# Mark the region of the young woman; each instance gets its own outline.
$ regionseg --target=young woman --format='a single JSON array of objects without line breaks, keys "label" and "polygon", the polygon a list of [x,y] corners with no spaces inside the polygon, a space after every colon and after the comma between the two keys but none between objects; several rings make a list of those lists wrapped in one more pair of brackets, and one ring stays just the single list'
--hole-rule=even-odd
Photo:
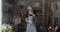
[{"label": "young woman", "polygon": [[34,15],[33,10],[31,6],[28,6],[28,12],[26,16],[26,19],[25,19],[27,23],[28,23],[26,28],[26,32],[36,32],[36,28],[34,23],[33,18],[35,18],[35,13]]}]

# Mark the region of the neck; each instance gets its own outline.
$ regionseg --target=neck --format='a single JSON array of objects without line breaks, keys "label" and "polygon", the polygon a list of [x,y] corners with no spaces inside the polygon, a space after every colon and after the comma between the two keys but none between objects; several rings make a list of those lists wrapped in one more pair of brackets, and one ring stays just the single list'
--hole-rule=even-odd
[{"label": "neck", "polygon": [[29,10],[29,12],[34,12],[31,10]]}]

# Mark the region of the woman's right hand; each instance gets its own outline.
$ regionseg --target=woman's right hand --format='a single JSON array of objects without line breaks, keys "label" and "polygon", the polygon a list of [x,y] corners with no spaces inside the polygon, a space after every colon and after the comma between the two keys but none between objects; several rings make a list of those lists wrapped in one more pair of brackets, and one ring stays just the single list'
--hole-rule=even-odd
[{"label": "woman's right hand", "polygon": [[32,22],[33,21],[28,21],[27,17],[25,20],[26,22],[31,24]]}]

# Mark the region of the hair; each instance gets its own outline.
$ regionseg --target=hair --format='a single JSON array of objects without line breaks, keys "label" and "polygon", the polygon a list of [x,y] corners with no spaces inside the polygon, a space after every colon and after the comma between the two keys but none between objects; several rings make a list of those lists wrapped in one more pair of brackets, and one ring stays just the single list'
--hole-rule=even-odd
[{"label": "hair", "polygon": [[28,5],[27,7],[27,11],[29,6],[30,7],[32,8],[33,11],[33,9],[32,5]]},{"label": "hair", "polygon": [[31,5],[27,5],[31,7],[33,6]]}]

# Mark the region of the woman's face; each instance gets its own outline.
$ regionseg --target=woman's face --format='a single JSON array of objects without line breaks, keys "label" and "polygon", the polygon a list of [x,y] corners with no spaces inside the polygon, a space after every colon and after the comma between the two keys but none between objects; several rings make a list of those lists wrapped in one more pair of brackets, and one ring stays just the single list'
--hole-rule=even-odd
[{"label": "woman's face", "polygon": [[33,10],[31,6],[28,6],[28,10],[32,12]]}]

